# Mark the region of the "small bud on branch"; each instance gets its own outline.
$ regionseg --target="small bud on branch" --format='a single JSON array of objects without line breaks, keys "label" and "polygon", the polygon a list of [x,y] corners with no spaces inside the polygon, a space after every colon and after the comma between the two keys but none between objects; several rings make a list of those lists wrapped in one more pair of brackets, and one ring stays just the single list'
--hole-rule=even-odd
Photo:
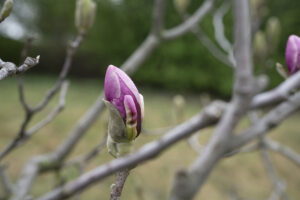
[{"label": "small bud on branch", "polygon": [[4,21],[10,14],[13,8],[14,1],[12,0],[6,0],[1,10],[0,17],[0,22]]},{"label": "small bud on branch", "polygon": [[140,133],[141,129],[141,125],[143,118],[144,108],[143,97],[138,91],[135,85],[128,75],[118,68],[112,65],[110,65],[106,71],[104,87],[106,100],[104,100],[105,104],[109,111],[110,117],[108,135],[109,133],[107,145],[109,151],[113,156],[118,157],[120,153],[120,147],[125,145],[116,145],[122,143],[131,143]]}]

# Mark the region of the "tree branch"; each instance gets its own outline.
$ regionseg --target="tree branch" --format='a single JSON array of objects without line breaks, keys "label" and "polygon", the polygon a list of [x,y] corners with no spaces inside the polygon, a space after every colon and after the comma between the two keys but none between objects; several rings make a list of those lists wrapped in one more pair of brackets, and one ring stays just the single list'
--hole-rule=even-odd
[{"label": "tree branch", "polygon": [[300,106],[300,92],[297,92],[297,93],[293,95],[286,101],[282,103],[275,108],[270,111],[262,118],[256,123],[245,131],[237,135],[231,142],[230,146],[230,150],[236,149],[246,144],[252,140],[263,135],[265,133],[275,127],[282,121],[297,110]]},{"label": "tree branch", "polygon": [[[14,191],[14,187],[10,179],[9,178],[7,173],[6,170],[5,166],[0,166],[0,183],[2,183],[3,188],[4,192],[4,196],[2,196],[2,198],[6,198],[10,196],[13,192]],[[1,199],[1,195],[0,197]]]},{"label": "tree branch", "polygon": [[286,188],[285,184],[281,181],[277,175],[276,171],[271,160],[271,158],[267,149],[264,142],[265,141],[263,137],[261,140],[260,151],[262,159],[263,162],[267,173],[268,173],[270,181],[272,182],[274,188],[269,200],[279,200],[283,197],[284,200],[288,199],[287,196],[286,191],[285,193]]},{"label": "tree branch", "polygon": [[225,108],[225,104],[221,102],[214,102],[203,111],[186,122],[178,126],[171,130],[163,136],[160,140],[149,143],[145,145],[137,151],[127,156],[116,159],[89,172],[83,175],[74,181],[62,187],[58,188],[39,198],[39,200],[46,200],[63,199],[71,196],[77,193],[107,176],[112,174],[122,169],[129,168],[136,165],[158,156],[161,152],[165,150],[169,147],[182,139],[187,137],[196,131],[200,129],[208,126],[215,123],[219,118]]},{"label": "tree branch", "polygon": [[299,167],[300,167],[300,155],[288,147],[284,146],[277,142],[273,141],[270,139],[266,139],[264,143],[265,143],[266,147],[272,151],[276,152],[283,156],[287,158]]},{"label": "tree branch", "polygon": [[184,34],[189,31],[190,31],[191,28],[201,21],[203,17],[207,15],[211,10],[212,9],[215,2],[215,0],[205,0],[205,1],[192,16],[181,24],[175,27],[170,29],[163,32],[162,38],[165,40],[169,40],[174,39]]},{"label": "tree branch", "polygon": [[23,73],[33,67],[39,63],[40,56],[35,57],[37,58],[27,57],[25,60],[23,64],[18,67],[13,63],[9,62],[4,62],[4,61],[0,59],[0,80],[2,80],[7,77],[10,76],[18,74]]},{"label": "tree branch", "polygon": [[235,10],[235,43],[236,47],[235,56],[237,65],[235,69],[235,79],[233,93],[234,91],[233,98],[226,110],[219,123],[210,140],[203,150],[201,154],[187,171],[182,171],[178,172],[173,185],[170,199],[175,200],[188,200],[192,199],[198,190],[203,184],[211,171],[220,159],[222,158],[228,147],[228,142],[231,140],[233,131],[238,122],[247,111],[253,95],[253,79],[252,70],[251,47],[250,15],[248,1],[246,0],[234,0]]},{"label": "tree branch", "polygon": [[279,103],[285,100],[287,100],[294,90],[299,89],[300,85],[300,71],[295,74],[287,79],[277,87],[274,89],[264,93],[255,96],[252,101],[251,104],[251,109],[255,109],[267,106],[271,106],[271,105]]},{"label": "tree branch", "polygon": [[[74,41],[70,43],[68,48],[66,58],[58,79],[56,82],[54,87],[48,91],[43,100],[35,107],[30,107],[25,100],[24,95],[24,91],[23,80],[19,80],[19,90],[20,100],[22,104],[25,111],[25,118],[16,137],[13,140],[0,154],[0,161],[15,148],[22,144],[27,140],[28,136],[32,135],[36,131],[47,124],[62,110],[63,106],[59,106],[56,110],[52,111],[46,119],[35,127],[33,129],[29,130],[29,134],[27,134],[27,127],[31,120],[34,115],[35,114],[45,108],[56,93],[60,90],[67,75],[70,69],[74,53],[75,53],[79,46],[83,38],[83,34],[79,34]],[[24,63],[26,63],[26,59]]]},{"label": "tree branch", "polygon": [[116,177],[116,183],[111,186],[111,195],[110,199],[113,200],[119,200],[121,199],[121,195],[122,191],[130,170],[126,168],[127,169],[123,169],[117,172]]},{"label": "tree branch", "polygon": [[164,18],[165,14],[166,0],[155,0],[153,12],[153,18],[152,33],[158,38],[162,37],[161,36],[161,33],[164,28],[164,22],[165,22]]}]

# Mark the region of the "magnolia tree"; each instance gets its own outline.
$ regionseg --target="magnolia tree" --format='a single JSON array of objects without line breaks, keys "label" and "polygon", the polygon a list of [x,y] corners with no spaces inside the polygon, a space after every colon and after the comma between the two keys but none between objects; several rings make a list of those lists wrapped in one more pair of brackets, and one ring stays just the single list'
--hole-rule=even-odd
[{"label": "magnolia tree", "polygon": [[[184,200],[193,199],[196,193],[200,191],[210,174],[222,159],[244,152],[257,150],[261,152],[262,160],[267,170],[273,185],[273,191],[270,195],[270,199],[288,199],[284,182],[276,174],[269,152],[274,151],[282,155],[300,167],[300,155],[266,136],[270,131],[300,107],[300,95],[298,91],[300,84],[300,49],[300,38],[294,35],[290,36],[287,41],[286,54],[286,67],[278,63],[277,67],[278,71],[286,79],[277,87],[268,91],[264,91],[267,85],[267,76],[263,74],[256,76],[253,73],[252,55],[269,56],[264,47],[266,43],[263,33],[259,31],[260,19],[256,9],[250,14],[249,0],[220,1],[222,6],[217,0],[205,0],[193,14],[187,13],[188,0],[175,0],[174,3],[183,21],[173,28],[165,29],[164,22],[166,0],[154,0],[152,28],[145,40],[119,68],[112,65],[107,68],[104,85],[104,90],[89,109],[78,121],[61,144],[52,152],[42,155],[34,156],[28,160],[16,182],[12,182],[6,171],[5,166],[0,168],[0,180],[5,192],[3,198],[16,200],[33,199],[44,200],[65,199],[79,194],[94,184],[116,173],[116,182],[111,185],[111,199],[121,199],[122,190],[130,171],[139,167],[146,161],[155,158],[176,143],[189,138],[190,143],[198,143],[193,134],[207,127],[214,126],[214,131],[207,143],[200,149],[197,157],[189,168],[178,171],[174,176],[169,197],[173,200]],[[145,132],[142,127],[144,108],[143,97],[128,75],[134,73],[159,46],[168,41],[176,39],[191,31],[212,54],[215,58],[232,68],[234,75],[234,82],[230,101],[215,100],[200,110],[198,114],[177,126],[165,131],[159,139],[151,142],[132,152],[132,144],[138,142],[138,136]],[[20,99],[26,116],[16,136],[0,153],[0,162],[13,151],[25,143],[43,127],[49,123],[63,110],[68,86],[66,79],[71,67],[73,56],[84,39],[93,22],[96,9],[95,3],[91,0],[77,0],[75,20],[78,31],[76,39],[68,45],[65,61],[55,84],[47,93],[42,101],[34,106],[28,104],[24,96],[22,75],[18,75],[18,87]],[[71,182],[64,183],[39,197],[30,195],[30,190],[37,177],[42,173],[53,173],[63,169],[66,165],[75,163],[83,169],[105,146],[112,157],[112,161],[103,164],[89,171],[83,173]],[[72,151],[87,131],[104,111],[105,105],[109,112],[108,136],[97,146],[74,160],[66,161]],[[12,75],[22,73],[39,63],[39,56],[32,58],[26,55],[31,42],[29,39],[22,53],[23,62],[19,67],[8,61],[0,60],[0,80]],[[214,12],[213,23],[216,32],[215,36],[218,46],[199,28],[200,21],[211,12]],[[60,95],[58,106],[38,123],[29,127],[32,117],[44,109],[59,91]],[[233,13],[234,27],[234,37],[233,46],[224,33],[223,17],[230,9]],[[6,0],[1,11],[0,22],[6,19],[12,10],[14,0]],[[270,23],[270,29],[266,34],[271,33],[273,38],[270,44],[274,45],[278,28],[278,21],[273,18]],[[252,120],[250,125],[242,131],[235,129],[244,117],[248,117]],[[185,102],[178,96],[175,100],[180,108]],[[252,42],[250,38],[254,38],[254,52],[252,52]],[[258,5],[258,1],[254,1],[252,8]]]}]

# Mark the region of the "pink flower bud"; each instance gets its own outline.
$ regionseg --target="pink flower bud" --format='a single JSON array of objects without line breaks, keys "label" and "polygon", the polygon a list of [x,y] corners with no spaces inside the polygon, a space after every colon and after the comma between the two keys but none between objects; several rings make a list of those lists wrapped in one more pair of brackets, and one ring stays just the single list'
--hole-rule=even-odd
[{"label": "pink flower bud", "polygon": [[286,56],[286,63],[289,70],[290,74],[293,74],[300,69],[300,39],[299,37],[295,35],[290,35],[292,36],[289,36],[286,47],[285,58]]},{"label": "pink flower bud", "polygon": [[105,93],[106,100],[110,102],[119,112],[124,122],[126,127],[127,135],[128,139],[131,140],[135,139],[139,134],[141,130],[141,125],[143,118],[143,112],[144,104],[142,96],[139,93],[135,85],[128,75],[124,72],[118,68],[112,65],[110,65],[107,69],[105,77],[104,89]]}]

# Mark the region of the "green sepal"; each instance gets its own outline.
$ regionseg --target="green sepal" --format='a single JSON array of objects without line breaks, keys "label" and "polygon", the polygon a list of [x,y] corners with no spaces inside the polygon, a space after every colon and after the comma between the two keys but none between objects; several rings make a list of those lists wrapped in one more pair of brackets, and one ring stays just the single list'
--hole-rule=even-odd
[{"label": "green sepal", "polygon": [[127,137],[126,128],[122,117],[117,109],[109,102],[103,99],[103,100],[105,104],[108,109],[109,113],[109,118],[108,133],[111,137],[113,141],[117,143],[124,142],[129,142],[128,138]]},{"label": "green sepal", "polygon": [[127,124],[126,127],[127,132],[127,136],[128,140],[133,141],[137,136],[137,131],[136,124],[132,125],[133,124]]}]

